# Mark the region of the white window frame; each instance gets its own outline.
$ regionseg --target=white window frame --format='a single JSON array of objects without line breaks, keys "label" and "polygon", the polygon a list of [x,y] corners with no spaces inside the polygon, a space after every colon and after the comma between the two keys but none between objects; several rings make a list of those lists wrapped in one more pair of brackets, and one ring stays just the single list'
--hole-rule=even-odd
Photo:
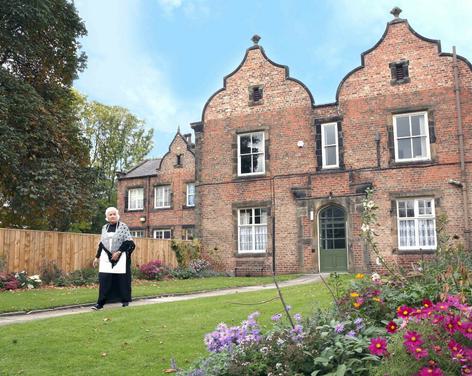
[{"label": "white window frame", "polygon": [[[434,198],[430,197],[423,197],[419,198],[402,198],[396,200],[397,218],[397,230],[398,250],[435,250],[437,246],[436,215],[435,214],[435,202]],[[425,219],[433,220],[434,234],[434,245],[426,246],[419,246],[419,220],[423,220]],[[414,221],[415,229],[415,244],[411,246],[401,246],[400,235],[400,221]],[[400,202],[414,202],[414,217],[400,217],[400,213],[399,206]],[[419,214],[419,201],[427,201],[431,202],[431,214]]]},{"label": "white window frame", "polygon": [[[195,205],[195,183],[192,182],[187,184],[186,195],[186,206],[190,207],[194,207]],[[192,197],[193,199],[193,203],[190,203],[190,202],[189,198]]]},{"label": "white window frame", "polygon": [[[161,186],[156,186],[154,190],[154,208],[157,209],[166,208],[170,208],[172,204],[172,194],[171,185],[159,185]],[[169,197],[168,204],[169,205],[165,205],[165,197],[163,197],[163,201],[159,201],[160,197],[159,196],[159,192],[161,189],[166,190],[167,188]]]},{"label": "white window frame", "polygon": [[[238,253],[264,253],[267,251],[268,243],[268,223],[262,224],[254,224],[255,213],[256,209],[266,210],[266,217],[268,220],[268,209],[264,207],[256,207],[254,208],[244,208],[238,209]],[[252,249],[248,250],[241,250],[241,244],[240,240],[241,234],[241,227],[251,227],[251,233],[252,239],[251,241],[252,245]],[[266,226],[266,232],[265,249],[259,250],[254,249],[256,242],[255,236],[256,238],[256,234],[255,227],[261,227]],[[254,223],[247,225],[241,225],[241,210],[251,210],[251,215]]]},{"label": "white window frame", "polygon": [[[153,232],[153,238],[155,239],[168,240],[172,239],[172,229],[168,228],[164,228],[162,229],[154,229]],[[169,238],[165,238],[165,233],[168,232],[169,234]],[[159,233],[163,234],[162,235],[162,237],[158,238],[157,235]]]},{"label": "white window frame", "polygon": [[[133,238],[144,238],[145,231],[143,230],[130,230],[130,233]],[[140,234],[142,235],[138,235],[138,233]]]},{"label": "white window frame", "polygon": [[[182,228],[182,240],[191,240],[195,239],[195,227],[187,226]],[[191,229],[193,233],[192,239],[189,239],[188,237],[188,233],[187,231]]]},{"label": "white window frame", "polygon": [[[395,159],[396,162],[409,162],[416,161],[431,160],[430,151],[430,141],[429,130],[428,113],[425,111],[419,111],[421,112],[405,113],[393,115],[393,125],[394,137]],[[410,128],[411,130],[411,117],[416,115],[424,115],[425,127],[426,156],[408,158],[404,158],[400,159],[398,155],[398,148],[397,125],[397,118],[402,117],[409,117]],[[425,137],[423,136],[412,136],[408,137],[402,137],[405,138],[409,138],[410,140],[415,137],[415,138],[420,137]],[[413,146],[412,151],[413,153]]]},{"label": "white window frame", "polygon": [[[256,131],[258,132],[253,132],[238,134],[237,137],[237,143],[238,163],[238,176],[248,176],[261,175],[265,174],[265,133],[262,131]],[[254,153],[244,154],[242,155],[251,155],[251,156],[256,154],[262,156],[262,171],[258,172],[242,173],[241,170],[241,157],[240,142],[240,138],[243,136],[251,136],[256,134],[262,134],[262,152],[258,153]]]},{"label": "white window frame", "polygon": [[[339,149],[338,130],[338,126],[337,122],[330,122],[332,123],[327,123],[321,124],[321,130],[322,152],[322,168],[325,169],[339,168]],[[333,146],[337,147],[336,148],[336,163],[331,165],[327,165],[326,163],[327,159],[326,158],[326,149],[327,147],[331,147]],[[335,128],[335,144],[326,144],[325,128],[329,126],[334,126]]]},{"label": "white window frame", "polygon": [[[134,211],[143,210],[144,208],[144,188],[129,188],[127,194],[128,198],[127,209],[129,211]],[[137,194],[138,190],[139,192],[140,190],[141,196],[140,198],[134,198],[133,196]],[[135,204],[135,206],[132,206],[133,200]]]}]

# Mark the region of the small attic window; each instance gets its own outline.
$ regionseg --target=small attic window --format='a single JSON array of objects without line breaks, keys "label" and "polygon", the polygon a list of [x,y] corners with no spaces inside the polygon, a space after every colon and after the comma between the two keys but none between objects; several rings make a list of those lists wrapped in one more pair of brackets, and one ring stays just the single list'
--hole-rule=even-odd
[{"label": "small attic window", "polygon": [[251,86],[249,89],[249,103],[252,104],[258,104],[262,103],[263,95],[263,89],[261,85],[256,85],[258,86]]},{"label": "small attic window", "polygon": [[393,62],[389,64],[389,65],[391,72],[391,84],[393,85],[397,84],[401,84],[410,82],[408,65],[409,67],[409,61],[407,60],[402,60],[394,62]]},{"label": "small attic window", "polygon": [[178,154],[177,156],[176,154],[176,166],[182,166],[182,154]]}]

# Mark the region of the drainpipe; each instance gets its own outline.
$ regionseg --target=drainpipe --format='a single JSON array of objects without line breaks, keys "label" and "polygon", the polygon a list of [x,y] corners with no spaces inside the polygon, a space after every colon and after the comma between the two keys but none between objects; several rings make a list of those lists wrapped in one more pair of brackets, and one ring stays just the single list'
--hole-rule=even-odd
[{"label": "drainpipe", "polygon": [[469,218],[468,193],[467,175],[465,166],[464,143],[464,138],[462,121],[460,97],[460,91],[458,67],[456,51],[455,45],[453,47],[453,61],[454,83],[454,88],[456,103],[457,119],[459,147],[460,165],[461,174],[462,188],[464,211],[464,231],[465,245],[467,250],[471,249],[470,237]]},{"label": "drainpipe", "polygon": [[151,187],[150,189],[151,183],[150,185],[151,180],[151,176],[148,176],[147,183],[147,188],[146,217],[146,225],[145,232],[147,237],[152,237],[152,234],[150,234],[150,221],[149,223],[150,218],[149,217],[151,201]]}]

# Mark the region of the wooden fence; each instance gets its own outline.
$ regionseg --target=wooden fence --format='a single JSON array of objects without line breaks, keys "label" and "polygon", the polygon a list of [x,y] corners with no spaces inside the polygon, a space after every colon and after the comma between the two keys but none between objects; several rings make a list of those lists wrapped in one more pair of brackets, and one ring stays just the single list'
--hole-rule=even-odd
[{"label": "wooden fence", "polygon": [[[63,271],[69,272],[87,267],[91,267],[91,263],[95,255],[99,243],[100,235],[92,234],[71,233],[0,228],[0,263],[4,263],[7,272],[27,271],[29,275],[39,274],[43,265],[53,262]],[[144,238],[135,238],[136,248],[132,257],[133,265],[140,265],[156,259],[161,260],[166,266],[177,267],[177,261],[174,253],[171,248],[171,240]]]}]

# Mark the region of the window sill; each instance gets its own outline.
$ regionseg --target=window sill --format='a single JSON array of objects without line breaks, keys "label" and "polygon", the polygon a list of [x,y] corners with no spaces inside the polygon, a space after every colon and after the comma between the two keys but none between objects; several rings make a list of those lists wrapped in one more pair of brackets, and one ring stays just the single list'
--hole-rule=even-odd
[{"label": "window sill", "polygon": [[125,209],[125,212],[144,212],[144,208],[140,208],[142,209]]},{"label": "window sill", "polygon": [[190,206],[186,205],[184,205],[183,204],[182,209],[186,210],[189,209],[195,209],[195,205]]},{"label": "window sill", "polygon": [[402,250],[395,248],[392,253],[394,254],[401,255],[421,255],[434,254],[436,253],[436,249],[416,249]]},{"label": "window sill", "polygon": [[239,251],[235,251],[234,256],[234,257],[239,258],[253,258],[270,256],[272,254],[265,251],[263,252],[254,252],[240,253]]},{"label": "window sill", "polygon": [[259,174],[254,174],[242,175],[238,175],[233,177],[233,180],[254,180],[267,177],[267,175],[266,173],[263,173]]},{"label": "window sill", "polygon": [[391,161],[389,165],[389,167],[399,167],[406,166],[411,167],[428,165],[432,165],[436,164],[436,161],[432,159],[428,159],[424,160],[420,160],[400,161]]},{"label": "window sill", "polygon": [[391,79],[390,83],[392,84],[390,85],[396,85],[405,84],[410,82],[410,78],[409,77],[405,77],[405,78],[399,80],[395,79]]},{"label": "window sill", "polygon": [[345,169],[341,167],[336,167],[338,168],[318,168],[316,172],[320,174],[326,174],[335,173],[344,172],[345,170]]},{"label": "window sill", "polygon": [[172,207],[161,207],[157,208],[152,208],[152,211],[158,211],[167,210],[171,210],[174,208]]}]

